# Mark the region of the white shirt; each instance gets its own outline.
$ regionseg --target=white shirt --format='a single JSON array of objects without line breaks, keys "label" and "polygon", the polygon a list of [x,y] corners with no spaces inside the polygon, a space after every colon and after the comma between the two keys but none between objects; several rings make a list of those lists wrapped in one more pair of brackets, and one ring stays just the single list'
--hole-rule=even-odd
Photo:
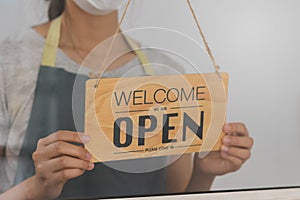
[{"label": "white shirt", "polygon": [[[6,147],[6,158],[0,161],[0,193],[5,191],[13,186],[18,160],[19,153],[23,143],[29,120],[33,102],[35,89],[44,46],[45,39],[39,34],[31,29],[12,40],[6,40],[0,43],[0,146]],[[165,65],[172,68],[180,74],[184,73],[184,69],[162,52],[148,49],[150,50],[143,50],[145,54],[148,58],[156,75],[161,75],[174,74],[174,71],[171,71],[167,68],[162,67],[160,64]],[[58,49],[56,64],[58,68],[62,68],[70,72],[76,73],[80,66],[72,61],[63,51]],[[104,74],[105,77],[119,77],[123,75],[133,67],[139,65],[139,59],[135,58],[123,66],[116,70],[111,71]],[[140,76],[145,75],[144,71],[141,67],[126,74],[127,77],[134,76]]]}]

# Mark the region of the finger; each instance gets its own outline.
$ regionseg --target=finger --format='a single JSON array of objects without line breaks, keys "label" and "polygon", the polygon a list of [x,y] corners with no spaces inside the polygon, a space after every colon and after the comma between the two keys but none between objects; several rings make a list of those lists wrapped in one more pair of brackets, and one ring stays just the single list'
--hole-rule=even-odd
[{"label": "finger", "polygon": [[246,127],[243,123],[229,123],[224,126],[224,131],[225,133],[230,135],[233,134],[237,134],[239,136],[249,136],[249,135],[248,131]]},{"label": "finger", "polygon": [[52,134],[47,137],[42,139],[39,141],[38,146],[45,146],[49,145],[58,141],[73,142],[77,143],[82,144],[88,143],[90,139],[89,136],[86,135],[81,133],[69,131],[59,131],[57,132]]},{"label": "finger", "polygon": [[225,135],[222,141],[224,145],[229,146],[239,147],[244,148],[251,149],[253,147],[254,141],[251,137],[245,137],[235,136],[231,136],[227,135],[226,137]]},{"label": "finger", "polygon": [[65,155],[78,158],[83,160],[90,161],[92,157],[92,155],[86,150],[83,147],[72,144],[66,142],[58,141],[47,146],[40,150],[41,151],[40,156],[42,160],[47,160],[55,158],[60,156]]},{"label": "finger", "polygon": [[67,169],[72,169],[91,170],[94,168],[94,164],[92,162],[86,161],[71,157],[66,156],[62,156],[54,159],[43,162],[37,165],[37,171],[44,172],[56,172]]},{"label": "finger", "polygon": [[233,166],[231,169],[232,172],[239,170],[244,162],[243,161],[243,160],[237,157],[233,156],[230,155],[225,153],[222,150],[221,152],[221,156],[225,159],[229,161]]},{"label": "finger", "polygon": [[234,147],[230,147],[223,145],[222,144],[221,151],[231,156],[233,156],[239,158],[244,162],[250,158],[251,156],[251,152],[249,150],[245,149],[238,148]]},{"label": "finger", "polygon": [[58,180],[60,182],[65,182],[69,180],[80,176],[84,174],[85,171],[84,170],[76,169],[64,169],[66,170],[62,170],[55,173],[54,174],[53,176],[54,180]]}]

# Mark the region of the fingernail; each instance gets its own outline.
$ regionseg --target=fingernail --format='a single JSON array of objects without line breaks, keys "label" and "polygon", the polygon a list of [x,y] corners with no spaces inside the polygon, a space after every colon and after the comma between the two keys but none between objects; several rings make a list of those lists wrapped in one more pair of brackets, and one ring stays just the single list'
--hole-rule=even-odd
[{"label": "fingernail", "polygon": [[226,143],[228,146],[231,142],[231,141],[230,137],[224,137],[223,141],[225,145]]},{"label": "fingernail", "polygon": [[92,158],[92,155],[89,153],[86,154],[86,159],[89,160]]},{"label": "fingernail", "polygon": [[90,137],[87,135],[81,135],[81,139],[84,144],[88,143],[90,141]]},{"label": "fingernail", "polygon": [[228,154],[223,152],[223,154],[222,152],[223,157],[227,158],[228,156]]},{"label": "fingernail", "polygon": [[231,125],[227,124],[224,126],[224,129],[225,133],[229,133],[230,132],[232,128]]},{"label": "fingernail", "polygon": [[88,170],[92,170],[94,167],[94,163],[90,162],[89,165]]},{"label": "fingernail", "polygon": [[228,152],[229,151],[229,147],[228,147],[224,145],[222,145],[221,150],[225,152]]}]

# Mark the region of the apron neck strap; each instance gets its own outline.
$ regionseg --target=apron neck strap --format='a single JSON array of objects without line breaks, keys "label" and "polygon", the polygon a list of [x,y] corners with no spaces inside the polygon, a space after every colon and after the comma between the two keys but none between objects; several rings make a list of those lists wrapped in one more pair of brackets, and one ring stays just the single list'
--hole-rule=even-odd
[{"label": "apron neck strap", "polygon": [[61,32],[61,25],[62,17],[60,16],[51,22],[48,32],[44,48],[44,49],[41,66],[55,67],[56,61],[57,50],[59,45],[60,38]]},{"label": "apron neck strap", "polygon": [[138,56],[139,60],[143,67],[145,73],[150,76],[154,76],[155,75],[153,70],[151,66],[148,58],[147,57],[138,45],[138,44],[134,42],[131,38],[125,35],[123,35],[126,41],[129,46],[135,53]]},{"label": "apron neck strap", "polygon": [[[62,16],[60,16],[52,21],[49,28],[44,48],[41,65],[44,66],[51,67],[55,67],[56,65],[56,60],[57,50],[59,46],[61,31]],[[124,35],[124,37],[126,41],[130,47],[135,53],[138,56],[139,60],[143,67],[144,71],[147,75],[152,76],[154,75],[154,72],[146,55],[140,50],[139,46],[128,37]]]}]

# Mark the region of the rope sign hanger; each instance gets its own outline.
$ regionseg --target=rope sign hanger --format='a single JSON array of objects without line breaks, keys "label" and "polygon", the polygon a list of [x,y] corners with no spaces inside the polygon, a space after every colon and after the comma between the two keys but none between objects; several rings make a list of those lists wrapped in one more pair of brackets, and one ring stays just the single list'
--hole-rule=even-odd
[{"label": "rope sign hanger", "polygon": [[[205,48],[211,60],[215,70],[215,72],[218,76],[221,81],[222,79],[220,72],[220,68],[217,63],[210,48],[206,38],[203,32],[198,19],[194,10],[192,4],[190,0],[186,0],[191,13],[192,13],[193,17],[198,29],[200,35],[202,39],[205,46]],[[103,66],[107,61],[108,57],[112,49],[112,47],[117,36],[120,30],[122,24],[128,11],[128,9],[130,5],[132,0],[128,0],[124,11],[115,33],[113,37],[107,52],[103,62]],[[96,89],[99,85],[100,81],[100,76],[98,76],[97,79],[95,86]]]},{"label": "rope sign hanger", "polygon": [[192,14],[196,24],[199,32],[203,40],[203,42],[205,46],[207,52],[212,62],[215,69],[215,71],[217,74],[220,80],[222,79],[221,76],[220,72],[220,68],[218,64],[217,64],[212,52],[209,46],[205,36],[203,32],[197,17],[190,0],[187,0],[187,2],[189,6],[189,8]]}]

